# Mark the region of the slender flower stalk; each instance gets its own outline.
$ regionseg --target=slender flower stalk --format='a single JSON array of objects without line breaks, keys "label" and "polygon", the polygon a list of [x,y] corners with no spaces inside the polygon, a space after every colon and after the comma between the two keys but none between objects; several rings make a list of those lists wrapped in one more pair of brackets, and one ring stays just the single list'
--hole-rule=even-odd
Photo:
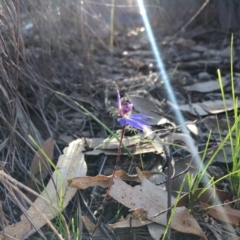
[{"label": "slender flower stalk", "polygon": [[132,114],[133,104],[127,102],[122,105],[121,103],[121,99],[119,91],[117,89],[117,97],[118,111],[121,118],[118,118],[118,121],[122,126],[121,134],[119,144],[117,156],[116,161],[111,178],[110,180],[108,189],[105,196],[103,200],[103,203],[102,212],[98,219],[97,223],[93,232],[92,234],[92,238],[97,228],[100,226],[104,211],[107,199],[109,195],[111,187],[113,183],[113,180],[119,164],[121,152],[122,144],[123,139],[126,125],[130,125],[130,126],[139,130],[143,130],[144,127],[149,127],[149,125],[143,120],[141,119],[152,118],[150,117],[145,115],[139,114]]}]

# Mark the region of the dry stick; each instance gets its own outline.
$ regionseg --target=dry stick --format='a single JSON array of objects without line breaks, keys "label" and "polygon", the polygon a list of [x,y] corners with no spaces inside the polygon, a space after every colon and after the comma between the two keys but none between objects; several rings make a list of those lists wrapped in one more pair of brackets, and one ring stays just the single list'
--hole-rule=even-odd
[{"label": "dry stick", "polygon": [[106,203],[108,197],[110,192],[111,187],[113,183],[113,180],[119,164],[121,151],[122,143],[123,138],[125,130],[125,126],[123,126],[122,129],[119,145],[118,150],[116,161],[111,178],[110,180],[108,189],[105,196],[103,200],[103,203],[102,212],[98,219],[95,227],[93,232],[92,233],[91,238],[92,238],[97,228],[100,226],[101,222],[103,216]]},{"label": "dry stick", "polygon": [[[70,234],[67,223],[65,219],[57,207],[51,202],[47,199],[37,193],[31,189],[10,176],[6,173],[4,171],[0,170],[0,182],[6,182],[6,184],[9,184],[19,195],[23,197],[26,202],[30,205],[37,211],[38,211],[38,209],[31,200],[26,197],[17,187],[22,188],[45,201],[53,207],[53,209],[59,212],[59,216],[60,216],[65,226],[67,233],[68,237],[69,235],[68,239],[70,239]],[[39,211],[40,216],[45,219],[46,222],[55,233],[55,227],[54,227],[49,219],[45,217],[45,215],[40,213]]]},{"label": "dry stick", "polygon": [[171,224],[169,222],[171,215],[172,206],[171,199],[172,198],[171,193],[172,182],[171,181],[173,172],[172,161],[171,146],[168,147],[168,150],[164,144],[163,148],[165,152],[168,166],[167,184],[168,191],[167,194],[167,209],[169,209],[169,211],[167,213],[167,239],[170,240],[171,238]]},{"label": "dry stick", "polygon": [[[31,200],[23,194],[17,186],[14,185],[20,185],[22,184],[18,184],[17,180],[16,180],[9,176],[7,174],[2,171],[0,171],[1,175],[0,176],[1,183],[2,182],[9,186],[19,194],[28,204],[32,206],[35,211],[39,213],[39,217],[42,217],[52,230],[60,240],[64,240],[61,234],[59,234],[57,230],[48,218],[43,214],[41,212],[37,206],[35,206]],[[68,228],[66,228],[68,235],[68,239],[70,239],[70,233]],[[25,216],[28,218],[28,217],[26,214]],[[32,223],[33,225],[34,227],[34,223]],[[36,231],[38,230],[36,227]]]}]

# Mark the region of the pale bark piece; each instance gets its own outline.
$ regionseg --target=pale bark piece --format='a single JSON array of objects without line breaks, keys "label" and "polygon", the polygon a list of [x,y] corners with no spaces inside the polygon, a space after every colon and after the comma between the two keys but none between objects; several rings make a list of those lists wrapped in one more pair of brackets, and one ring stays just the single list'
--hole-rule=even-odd
[{"label": "pale bark piece", "polygon": [[[167,224],[166,210],[167,208],[167,193],[160,188],[153,184],[144,177],[138,169],[139,178],[141,179],[142,185],[140,186],[132,187],[128,185],[119,178],[115,178],[112,186],[110,190],[110,194],[113,198],[121,203],[130,209],[141,208],[147,212],[147,218],[152,221],[159,224],[166,226]],[[193,234],[202,237],[203,239],[207,239],[205,235],[200,227],[192,215],[188,211],[185,207],[177,207],[174,211],[171,227],[176,230],[181,232]],[[156,215],[164,210],[165,212],[157,216]],[[172,203],[173,205],[175,200],[172,196]]]},{"label": "pale bark piece", "polygon": [[[200,82],[187,86],[183,87],[186,91],[203,92],[203,93],[215,91],[220,89],[219,81],[217,80],[209,80],[211,81]],[[222,78],[222,83],[224,88],[229,82],[226,78]]]},{"label": "pale bark piece", "polygon": [[162,139],[160,139],[156,133],[149,128],[147,127],[143,127],[143,131],[145,135],[148,139],[152,140],[152,144],[155,149],[155,150],[158,154],[162,154],[164,152],[163,148],[163,144],[164,144]]},{"label": "pale bark piece", "polygon": [[[104,149],[118,149],[119,145],[119,141],[117,139],[113,138],[111,139],[106,139],[101,142],[97,148]],[[127,147],[134,145],[138,145],[144,137],[141,133],[137,135],[132,137],[124,137],[122,143]]]},{"label": "pale bark piece", "polygon": [[[155,152],[155,148],[153,146],[151,142],[147,143],[140,143],[140,141],[137,145],[129,146],[128,149],[129,152],[134,155],[141,154],[149,153],[151,152]],[[97,155],[102,154],[102,153],[106,155],[117,155],[118,153],[119,152],[115,149],[110,150],[104,149],[96,149],[94,150],[85,152],[85,155],[92,155],[90,156]],[[122,147],[121,154],[122,155],[126,155],[129,153],[123,148]]]},{"label": "pale bark piece", "polygon": [[[75,194],[77,190],[76,188],[72,188],[68,186],[68,179],[73,177],[82,176],[86,175],[87,169],[86,163],[84,159],[84,155],[82,152],[84,149],[84,139],[79,139],[70,143],[68,147],[63,150],[63,154],[59,157],[58,163],[52,177],[44,190],[40,195],[50,202],[47,202],[41,198],[37,198],[33,204],[45,217],[51,220],[59,214],[59,212],[65,209],[69,202]],[[25,215],[21,215],[21,221],[14,225],[7,226],[4,230],[6,234],[13,236],[16,238],[22,239],[31,229],[31,235],[36,231],[29,222]],[[40,228],[46,224],[46,220],[31,206],[26,212],[31,220],[37,228]],[[52,206],[54,206],[60,211],[58,211]]]},{"label": "pale bark piece", "polygon": [[193,134],[198,135],[199,134],[198,129],[195,122],[191,122],[191,123],[186,122],[186,124],[185,122],[186,126],[190,132],[191,131]]}]

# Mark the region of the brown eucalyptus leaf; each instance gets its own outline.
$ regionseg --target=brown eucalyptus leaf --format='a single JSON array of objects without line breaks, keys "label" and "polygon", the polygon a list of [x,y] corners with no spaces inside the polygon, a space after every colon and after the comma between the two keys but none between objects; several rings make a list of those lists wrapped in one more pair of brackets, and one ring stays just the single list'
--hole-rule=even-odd
[{"label": "brown eucalyptus leaf", "polygon": [[89,234],[92,234],[93,232],[95,229],[94,235],[92,236],[95,237],[104,237],[99,228],[96,229],[96,231],[95,228],[96,225],[86,216],[82,216],[81,218]]},{"label": "brown eucalyptus leaf", "polygon": [[[138,175],[141,181],[141,186],[132,187],[124,182],[119,178],[114,178],[114,183],[110,190],[110,194],[113,198],[121,203],[130,209],[141,208],[147,212],[147,218],[152,221],[159,224],[166,226],[167,224],[167,211],[166,213],[167,205],[167,192],[163,190],[159,187],[153,184],[145,178],[142,172],[137,168]],[[181,232],[193,234],[202,237],[203,239],[207,239],[205,235],[195,219],[188,211],[185,207],[177,207],[174,211],[171,227],[176,230]],[[172,196],[172,204],[174,204],[175,200]],[[163,212],[163,213],[157,216],[158,213]]]},{"label": "brown eucalyptus leaf", "polygon": [[[32,161],[30,168],[31,173],[37,178],[40,180],[40,178],[41,176],[44,180],[49,173],[50,169],[50,165],[48,161],[45,157],[41,152],[39,149],[35,154]],[[54,139],[55,138],[51,137],[44,141],[41,147],[41,150],[43,150],[50,160],[51,159],[53,158],[54,144]],[[41,169],[41,173],[40,175],[40,171]],[[38,165],[41,165],[41,168],[40,166]],[[40,167],[40,169],[38,168]]]},{"label": "brown eucalyptus leaf", "polygon": [[[85,189],[89,187],[99,186],[103,188],[107,188],[109,185],[112,175],[108,176],[102,175],[98,175],[94,177],[88,176],[79,177],[73,178],[68,180],[69,184],[69,186],[74,187],[80,189]],[[139,177],[138,179],[138,174],[132,175],[130,175],[125,172],[121,170],[115,172],[115,177],[119,177],[120,178],[124,181],[131,181],[140,182]],[[162,174],[158,172],[144,171],[143,170],[143,174],[144,174],[146,178],[148,178],[152,176],[158,174]]]},{"label": "brown eucalyptus leaf", "polygon": [[[193,204],[199,201],[212,203],[218,201],[224,202],[232,199],[232,194],[229,193],[215,188],[210,188],[203,192],[204,189],[202,188],[198,188],[191,196],[191,203],[193,203]],[[189,203],[189,193],[185,193],[178,201],[177,206],[187,206]]]},{"label": "brown eucalyptus leaf", "polygon": [[[32,161],[30,168],[31,173],[35,176],[36,180],[40,181],[41,183],[51,172],[51,168],[49,162],[41,152],[39,149],[35,154]],[[54,146],[54,139],[55,138],[51,137],[44,141],[41,147],[41,150],[43,150],[50,160],[51,159],[53,158]],[[28,187],[35,191],[39,190],[36,184],[35,179],[30,179],[28,182]],[[36,199],[36,196],[32,194],[28,193],[28,196],[32,201]]]},{"label": "brown eucalyptus leaf", "polygon": [[142,208],[138,209],[140,208],[136,209],[133,209],[131,214],[130,214],[125,218],[121,217],[119,221],[117,223],[113,224],[109,224],[110,227],[115,228],[120,228],[133,227],[137,227],[144,226],[153,222],[147,219],[146,220],[147,215],[146,210],[145,212]]},{"label": "brown eucalyptus leaf", "polygon": [[32,121],[31,120],[21,104],[20,101],[17,101],[16,104],[16,116],[20,125],[21,129],[23,132],[25,139],[28,140],[30,144],[34,146],[34,144],[29,140],[28,136],[31,135],[38,143],[42,143],[43,141],[42,137],[39,131]]},{"label": "brown eucalyptus leaf", "polygon": [[203,208],[207,208],[207,214],[208,214],[212,217],[218,220],[235,225],[235,226],[239,226],[240,220],[240,210],[234,209],[229,206],[229,205],[211,206],[206,203],[200,201],[200,203]]}]

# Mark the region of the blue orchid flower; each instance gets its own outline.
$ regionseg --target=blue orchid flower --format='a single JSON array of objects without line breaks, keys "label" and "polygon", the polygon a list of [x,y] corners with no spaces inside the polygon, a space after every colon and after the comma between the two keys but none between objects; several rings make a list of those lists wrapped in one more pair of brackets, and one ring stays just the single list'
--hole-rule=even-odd
[{"label": "blue orchid flower", "polygon": [[139,130],[143,130],[144,127],[150,127],[148,123],[141,119],[143,119],[152,118],[148,116],[140,114],[132,114],[133,104],[127,102],[122,105],[121,103],[121,99],[119,91],[117,89],[117,99],[119,115],[122,117],[120,118],[118,118],[118,122],[123,126],[129,125]]}]

